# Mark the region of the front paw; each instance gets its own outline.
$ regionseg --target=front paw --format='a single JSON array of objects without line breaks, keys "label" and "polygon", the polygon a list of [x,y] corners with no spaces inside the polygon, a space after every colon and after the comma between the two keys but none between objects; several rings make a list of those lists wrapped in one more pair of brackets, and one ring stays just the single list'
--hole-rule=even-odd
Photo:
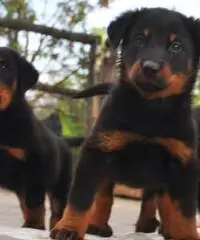
[{"label": "front paw", "polygon": [[44,225],[40,225],[36,223],[30,222],[26,222],[20,227],[25,228],[30,228],[34,229],[45,230],[45,226]]},{"label": "front paw", "polygon": [[51,217],[50,221],[50,225],[48,226],[50,226],[50,230],[54,228],[61,218],[62,217],[58,218],[60,217]]},{"label": "front paw", "polygon": [[91,223],[88,227],[87,232],[89,234],[98,236],[103,237],[111,237],[113,235],[113,231],[111,227],[112,226],[110,226],[107,224],[104,225],[106,226],[99,227],[92,224]]},{"label": "front paw", "polygon": [[50,236],[52,239],[61,240],[83,240],[83,238],[79,237],[77,232],[72,230],[69,230],[64,228],[58,229],[55,228],[51,231]]},{"label": "front paw", "polygon": [[152,233],[156,231],[157,227],[160,225],[159,221],[155,218],[151,218],[153,219],[148,219],[148,221],[139,221],[137,222],[135,231],[138,232],[148,233]]}]

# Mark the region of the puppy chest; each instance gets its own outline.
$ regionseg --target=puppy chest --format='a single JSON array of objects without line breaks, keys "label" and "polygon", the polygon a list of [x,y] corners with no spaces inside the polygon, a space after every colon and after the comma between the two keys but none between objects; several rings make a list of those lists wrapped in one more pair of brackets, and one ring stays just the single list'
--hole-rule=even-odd
[{"label": "puppy chest", "polygon": [[26,174],[27,172],[26,163],[15,158],[8,154],[4,151],[0,151],[0,186],[3,187],[7,188],[11,190],[17,190],[21,188],[24,184],[26,181]]},{"label": "puppy chest", "polygon": [[129,185],[135,187],[159,187],[163,185],[167,184],[168,180],[173,172],[174,168],[176,168],[179,163],[176,159],[172,158],[168,152],[164,149],[162,147],[145,145],[145,144],[133,144],[126,147],[125,150],[119,151],[118,153],[116,152],[114,156],[110,162],[111,166],[111,170],[115,181]]}]

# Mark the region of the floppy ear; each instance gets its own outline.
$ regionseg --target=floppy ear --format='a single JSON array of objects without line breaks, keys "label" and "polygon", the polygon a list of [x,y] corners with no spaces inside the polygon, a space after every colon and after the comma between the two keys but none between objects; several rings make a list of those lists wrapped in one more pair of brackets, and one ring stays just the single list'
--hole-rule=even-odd
[{"label": "floppy ear", "polygon": [[195,22],[193,22],[195,29],[195,33],[193,39],[194,45],[195,43],[195,49],[196,47],[195,51],[197,51],[197,54],[198,56],[197,57],[199,62],[200,54],[200,19],[192,20]]},{"label": "floppy ear", "polygon": [[18,55],[18,68],[19,84],[18,82],[21,91],[24,92],[25,92],[36,84],[37,80],[38,80],[39,74],[38,72],[32,64],[27,61],[24,57]]},{"label": "floppy ear", "polygon": [[185,24],[187,29],[189,33],[195,49],[194,48],[195,53],[194,51],[196,63],[198,64],[200,56],[200,19],[195,19],[192,17],[190,17],[186,19]]},{"label": "floppy ear", "polygon": [[107,29],[107,33],[110,41],[114,49],[116,49],[119,45],[121,40],[123,40],[126,34],[129,27],[129,26],[133,26],[136,22],[140,14],[140,13],[144,11],[144,9],[140,10],[132,11],[129,11],[124,13],[113,21],[110,24]]}]

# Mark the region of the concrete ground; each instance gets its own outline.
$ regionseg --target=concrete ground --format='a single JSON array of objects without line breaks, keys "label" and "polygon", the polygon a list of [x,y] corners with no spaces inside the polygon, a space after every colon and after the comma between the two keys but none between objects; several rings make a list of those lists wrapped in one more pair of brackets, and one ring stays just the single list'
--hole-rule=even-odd
[{"label": "concrete ground", "polygon": [[[48,231],[38,231],[30,229],[23,229],[19,228],[22,223],[22,216],[20,210],[18,201],[14,194],[0,189],[0,240],[16,240],[20,239],[27,240],[37,240],[48,239]],[[113,240],[162,240],[163,238],[157,234],[147,234],[149,235],[141,234],[137,234],[133,233],[134,227],[138,214],[140,203],[141,202],[116,198],[110,222],[114,230],[114,236],[111,238],[99,238],[92,236],[87,235],[85,239],[92,240],[104,239]],[[47,212],[46,221],[48,225],[49,213],[49,208],[48,203],[46,204]]]}]

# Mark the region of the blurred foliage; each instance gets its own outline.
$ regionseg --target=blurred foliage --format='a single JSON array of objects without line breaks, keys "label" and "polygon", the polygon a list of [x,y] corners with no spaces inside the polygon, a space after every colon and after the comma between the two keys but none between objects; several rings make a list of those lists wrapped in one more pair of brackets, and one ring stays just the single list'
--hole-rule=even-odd
[{"label": "blurred foliage", "polygon": [[77,136],[83,136],[84,134],[84,128],[83,123],[76,123],[73,118],[72,116],[67,116],[64,114],[60,113],[60,119],[62,127],[62,135],[67,137],[68,136],[72,137]]},{"label": "blurred foliage", "polygon": [[[82,88],[88,85],[87,80],[88,74],[89,54],[90,46],[55,38],[25,31],[16,31],[4,28],[0,28],[0,41],[10,47],[15,49],[25,56],[28,60],[34,64],[41,74],[40,81],[66,88]],[[106,35],[103,29],[88,29],[87,22],[87,15],[93,11],[102,7],[107,7],[111,1],[107,0],[57,0],[59,1],[46,0],[42,1],[38,0],[0,0],[0,7],[1,17],[8,17],[8,18],[25,20],[31,23],[35,23],[75,32],[92,33],[102,36],[102,44]],[[56,110],[59,112],[63,130],[63,134],[68,136],[83,135],[85,130],[84,121],[86,113],[85,110],[86,106],[85,102],[80,100],[74,101],[67,100],[59,96],[53,96],[48,94],[35,91],[31,91],[27,96],[39,117],[45,117]],[[48,5],[55,6],[52,11],[49,11]]]},{"label": "blurred foliage", "polygon": [[193,92],[194,97],[193,104],[193,105],[198,106],[200,105],[200,71],[199,71],[197,76],[197,80],[195,88]]},{"label": "blurred foliage", "polygon": [[[23,19],[33,24],[36,19],[36,14],[34,10],[29,7],[28,3],[24,0],[0,0],[0,5],[1,17],[5,17],[15,19]],[[18,31],[14,31],[10,29],[0,28],[0,36],[6,38],[7,38],[7,44],[8,46],[17,50],[21,52],[24,52],[24,47],[20,44],[19,39],[20,35]],[[24,37],[27,41],[27,35],[28,34],[24,33]]]}]

